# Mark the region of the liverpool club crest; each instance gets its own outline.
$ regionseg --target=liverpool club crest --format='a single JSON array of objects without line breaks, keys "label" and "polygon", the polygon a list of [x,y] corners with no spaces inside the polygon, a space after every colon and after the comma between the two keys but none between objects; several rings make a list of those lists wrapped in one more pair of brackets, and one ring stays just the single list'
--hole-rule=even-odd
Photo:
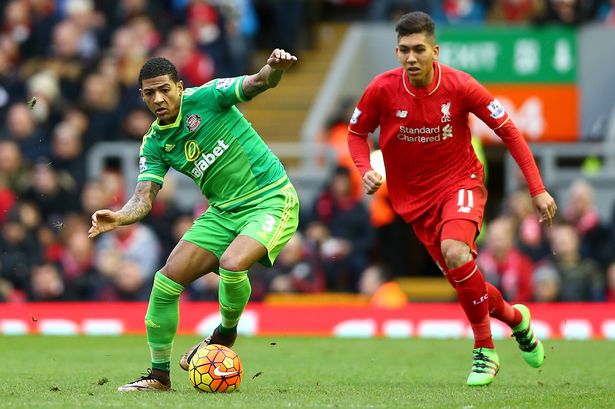
[{"label": "liverpool club crest", "polygon": [[197,114],[190,114],[186,119],[186,126],[189,132],[192,132],[200,125],[201,121],[201,116]]}]

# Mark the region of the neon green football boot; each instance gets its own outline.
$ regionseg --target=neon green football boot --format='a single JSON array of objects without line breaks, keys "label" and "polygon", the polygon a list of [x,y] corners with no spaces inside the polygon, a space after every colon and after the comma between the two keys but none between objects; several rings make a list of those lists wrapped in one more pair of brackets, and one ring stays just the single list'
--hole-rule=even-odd
[{"label": "neon green football boot", "polygon": [[524,305],[520,304],[516,304],[512,306],[522,314],[522,320],[520,324],[512,328],[513,334],[518,344],[523,358],[527,364],[535,368],[540,367],[543,363],[545,358],[543,345],[537,337],[531,327],[530,322],[531,317],[529,309]]},{"label": "neon green football boot", "polygon": [[483,386],[491,383],[499,371],[499,358],[495,349],[485,348],[479,348],[473,349],[473,362],[471,372],[467,379],[467,386]]}]

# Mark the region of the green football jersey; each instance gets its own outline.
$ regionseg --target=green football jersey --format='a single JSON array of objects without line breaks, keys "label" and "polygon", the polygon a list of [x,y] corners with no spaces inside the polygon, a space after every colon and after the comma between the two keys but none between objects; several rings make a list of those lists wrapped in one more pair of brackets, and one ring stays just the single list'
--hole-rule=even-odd
[{"label": "green football jersey", "polygon": [[211,205],[223,210],[233,209],[259,199],[273,190],[283,187],[288,181],[284,167],[275,154],[268,147],[234,104],[249,100],[243,93],[242,86],[245,77],[215,79],[199,87],[184,89],[179,114],[174,124],[160,125],[156,119],[144,137],[140,152],[138,181],[152,181],[162,185],[169,166],[192,178]]}]

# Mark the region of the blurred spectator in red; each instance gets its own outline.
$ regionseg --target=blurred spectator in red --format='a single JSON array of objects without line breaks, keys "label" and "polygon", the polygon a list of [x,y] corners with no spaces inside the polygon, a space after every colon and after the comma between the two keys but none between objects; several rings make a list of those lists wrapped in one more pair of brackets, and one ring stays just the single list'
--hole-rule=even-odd
[{"label": "blurred spectator in red", "polygon": [[512,217],[517,227],[516,235],[518,239],[517,246],[521,252],[528,256],[532,261],[537,262],[549,256],[549,249],[548,242],[541,223],[533,207],[531,196],[524,190],[520,190],[513,193],[505,199],[504,210],[504,215]]},{"label": "blurred spectator in red", "polygon": [[367,253],[373,243],[374,233],[366,206],[359,200],[355,199],[352,195],[349,169],[344,167],[337,167],[327,185],[320,193],[313,206],[306,232],[307,238],[315,244],[323,261],[323,267],[326,273],[328,289],[339,291],[357,291],[358,278],[367,265]]},{"label": "blurred spectator in red", "polygon": [[63,250],[60,256],[60,265],[62,269],[65,283],[67,287],[67,291],[72,299],[90,300],[95,299],[98,286],[100,282],[100,275],[94,263],[94,245],[92,241],[87,238],[87,226],[84,230],[87,222],[84,218],[74,216],[67,218],[62,228],[61,234],[63,246]]},{"label": "blurred spectator in red", "polygon": [[167,42],[166,57],[170,59],[176,66],[180,76],[183,80],[186,87],[200,86],[212,79],[215,71],[214,62],[207,54],[198,49],[190,31],[188,28],[181,26],[172,30],[169,34]]},{"label": "blurred spectator in red", "polygon": [[[188,6],[186,12],[188,28],[196,42],[198,48],[212,58],[216,62],[220,62],[225,61],[227,52],[221,18],[218,9],[207,1],[193,0]],[[214,64],[215,71],[214,76],[219,77],[232,76],[225,64]]]},{"label": "blurred spectator in red", "polygon": [[0,225],[5,222],[9,211],[15,204],[17,200],[16,194],[12,190],[6,186],[2,185],[2,183],[0,180]]},{"label": "blurred spectator in red", "polygon": [[485,20],[486,11],[482,2],[477,0],[440,0],[439,7],[434,7],[431,14],[434,20],[438,24],[482,24]]},{"label": "blurred spectator in red", "polygon": [[408,301],[406,294],[402,290],[398,283],[387,277],[381,266],[377,265],[372,265],[364,270],[359,281],[359,293],[369,297],[369,304],[374,307],[381,308],[400,308],[406,305]]},{"label": "blurred spectator in red", "polygon": [[542,12],[544,7],[544,2],[539,0],[495,0],[491,2],[488,14],[488,22],[493,23],[518,24],[524,24],[529,22],[536,16]]},{"label": "blurred spectator in red", "polygon": [[487,227],[487,235],[484,246],[479,253],[476,261],[486,280],[498,288],[506,300],[511,303],[523,303],[532,301],[532,278],[534,267],[532,261],[515,247],[515,228],[513,219],[501,217],[490,222]]},{"label": "blurred spectator in red", "polygon": [[559,224],[551,227],[549,238],[553,252],[553,262],[542,268],[552,268],[559,277],[560,287],[558,300],[567,302],[578,301],[602,301],[605,297],[605,276],[595,261],[581,256],[579,249],[579,238],[573,226],[565,224]]}]

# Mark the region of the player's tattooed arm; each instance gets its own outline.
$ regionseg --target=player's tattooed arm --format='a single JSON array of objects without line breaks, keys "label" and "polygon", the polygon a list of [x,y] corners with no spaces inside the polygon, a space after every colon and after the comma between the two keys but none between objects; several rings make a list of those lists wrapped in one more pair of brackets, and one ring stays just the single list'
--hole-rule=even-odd
[{"label": "player's tattooed arm", "polygon": [[110,231],[121,225],[126,225],[134,223],[142,219],[150,212],[153,202],[162,185],[149,181],[142,181],[137,183],[135,191],[133,195],[120,210],[116,212],[108,209],[97,210],[92,216],[92,225],[88,232],[88,237],[93,238],[104,232]]},{"label": "player's tattooed arm", "polygon": [[297,57],[281,49],[275,49],[269,57],[265,66],[257,73],[246,77],[243,83],[243,91],[245,96],[251,98],[263,92],[268,89],[276,86],[281,79],[283,72],[289,68],[297,59]]},{"label": "player's tattooed arm", "polygon": [[149,181],[140,181],[137,184],[133,195],[117,213],[119,225],[126,225],[134,223],[144,218],[151,210],[154,201],[162,185]]}]

